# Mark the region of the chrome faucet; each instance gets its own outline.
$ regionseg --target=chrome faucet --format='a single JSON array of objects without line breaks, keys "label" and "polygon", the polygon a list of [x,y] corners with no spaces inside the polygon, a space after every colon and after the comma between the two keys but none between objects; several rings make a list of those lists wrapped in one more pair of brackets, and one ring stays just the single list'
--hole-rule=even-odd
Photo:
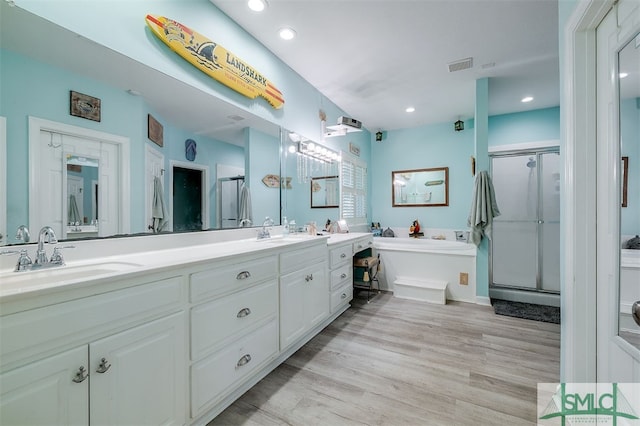
[{"label": "chrome faucet", "polygon": [[266,228],[274,225],[274,221],[267,216],[264,221],[262,226],[264,227],[258,232],[257,238],[258,240],[270,238],[270,234],[269,229]]},{"label": "chrome faucet", "polygon": [[57,239],[54,230],[49,226],[45,226],[39,231],[37,251],[36,254],[36,258],[34,262],[34,267],[43,266],[49,262],[47,258],[46,251],[44,248],[44,243],[57,243]]},{"label": "chrome faucet", "polygon": [[30,234],[28,228],[24,225],[20,225],[17,229],[15,239],[21,241],[26,244],[30,241]]}]

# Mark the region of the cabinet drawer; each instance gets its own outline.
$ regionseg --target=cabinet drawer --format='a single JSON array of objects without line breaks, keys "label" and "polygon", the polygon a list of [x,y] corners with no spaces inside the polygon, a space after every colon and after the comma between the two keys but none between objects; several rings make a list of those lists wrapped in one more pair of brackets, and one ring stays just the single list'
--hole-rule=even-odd
[{"label": "cabinet drawer", "polygon": [[332,292],[331,299],[331,313],[335,312],[348,303],[353,299],[353,287],[351,283],[350,283],[343,286]]},{"label": "cabinet drawer", "polygon": [[204,298],[220,295],[251,286],[265,280],[277,277],[277,256],[270,256],[261,258],[247,260],[243,262],[229,265],[221,265],[208,270],[191,274],[190,279],[190,296],[192,302],[196,302]]},{"label": "cabinet drawer", "polygon": [[191,310],[191,342],[192,360],[197,359],[206,352],[213,349],[231,336],[236,336],[265,319],[271,316],[275,317],[278,305],[278,289],[276,280],[271,280],[263,284],[227,296],[196,307]]},{"label": "cabinet drawer", "polygon": [[334,268],[340,264],[350,262],[353,256],[352,245],[348,244],[349,245],[343,245],[339,247],[332,248],[329,255],[330,257],[330,268]]},{"label": "cabinet drawer", "polygon": [[353,253],[357,253],[368,248],[374,247],[373,246],[373,236],[370,236],[359,239],[353,243]]},{"label": "cabinet drawer", "polygon": [[338,287],[342,284],[347,281],[350,283],[351,281],[353,271],[352,266],[350,262],[332,271],[331,272],[331,289],[334,289]]},{"label": "cabinet drawer", "polygon": [[325,244],[321,245],[318,245],[294,251],[282,253],[280,260],[280,271],[281,275],[298,270],[305,265],[315,264],[326,261],[327,257],[327,248]]},{"label": "cabinet drawer", "polygon": [[269,361],[277,354],[278,346],[278,332],[276,319],[238,341],[215,353],[192,366],[191,371],[191,410],[192,417],[197,416],[214,403],[222,398],[240,384],[251,373]]},{"label": "cabinet drawer", "polygon": [[126,325],[132,325],[136,322],[179,306],[183,297],[182,277],[175,277],[129,288],[9,315],[1,318],[0,325],[0,333],[2,340],[0,347],[0,361],[3,365],[27,356],[37,354],[43,350],[42,344],[51,349],[66,344],[76,343],[88,337]]}]

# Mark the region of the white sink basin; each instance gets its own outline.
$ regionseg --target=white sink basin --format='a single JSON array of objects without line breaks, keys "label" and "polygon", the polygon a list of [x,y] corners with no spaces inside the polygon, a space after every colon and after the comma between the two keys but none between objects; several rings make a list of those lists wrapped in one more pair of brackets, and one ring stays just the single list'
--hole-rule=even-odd
[{"label": "white sink basin", "polygon": [[44,286],[63,282],[81,280],[106,275],[129,271],[141,266],[139,264],[128,262],[110,261],[108,262],[79,265],[67,265],[56,267],[17,272],[11,272],[0,275],[0,290],[3,292],[10,289],[28,288]]}]

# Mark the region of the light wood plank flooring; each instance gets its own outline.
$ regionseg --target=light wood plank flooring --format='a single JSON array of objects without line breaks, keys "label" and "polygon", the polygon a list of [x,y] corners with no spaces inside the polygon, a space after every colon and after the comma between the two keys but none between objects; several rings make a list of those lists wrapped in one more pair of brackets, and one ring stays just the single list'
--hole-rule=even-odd
[{"label": "light wood plank flooring", "polygon": [[536,425],[536,383],[541,382],[559,382],[560,325],[495,315],[491,307],[456,302],[440,305],[398,299],[389,294],[380,294],[368,304],[358,297],[351,308],[218,416],[209,425],[461,425]]}]

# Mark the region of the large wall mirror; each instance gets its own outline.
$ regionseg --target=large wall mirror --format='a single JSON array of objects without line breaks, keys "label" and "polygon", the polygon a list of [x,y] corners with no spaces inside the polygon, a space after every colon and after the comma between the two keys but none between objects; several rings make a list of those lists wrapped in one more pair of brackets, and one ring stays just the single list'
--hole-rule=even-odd
[{"label": "large wall mirror", "polygon": [[[640,350],[640,288],[639,284],[640,271],[637,266],[640,255],[640,244],[636,237],[640,232],[640,68],[640,33],[620,50],[618,56],[619,78],[619,101],[620,171],[618,179],[621,191],[619,212],[620,222],[620,237],[621,243],[618,335]],[[633,307],[636,303],[636,317],[634,321]]]},{"label": "large wall mirror", "polygon": [[441,206],[448,206],[448,167],[442,167],[438,168],[434,168],[392,171],[392,207]]},{"label": "large wall mirror", "polygon": [[311,178],[311,208],[335,208],[339,207],[339,176],[326,176],[322,177]]},{"label": "large wall mirror", "polygon": [[[152,233],[151,202],[155,177],[159,178],[166,205],[170,205],[171,161],[193,164],[194,168],[209,168],[209,178],[201,190],[208,195],[208,229],[261,225],[267,216],[279,224],[281,208],[281,189],[268,187],[261,180],[268,174],[280,174],[280,127],[269,121],[92,41],[6,2],[0,2],[0,40],[2,51],[0,70],[3,76],[0,100],[5,107],[0,114],[6,117],[8,174],[13,181],[7,188],[7,243],[18,243],[14,237],[17,227],[25,223],[36,236],[40,226],[55,224],[59,239]],[[88,120],[69,115],[69,93],[73,90],[101,99],[101,121]],[[77,147],[87,148],[88,144],[78,140],[76,129],[127,141],[127,148],[112,154],[105,150],[106,141],[90,136],[87,143],[100,146],[95,150],[76,151]],[[80,181],[74,170],[81,158],[98,160],[99,178]],[[150,113],[164,126],[164,141],[161,147],[147,137],[147,118]],[[252,198],[251,220],[240,222],[238,203],[243,184]],[[30,181],[30,169],[44,170],[45,159],[50,178],[41,177],[46,186]],[[192,162],[185,155],[185,142],[190,139],[197,141],[197,156]],[[29,143],[40,143],[44,145],[39,154],[42,162],[35,165]],[[35,129],[26,125],[32,119],[51,124]],[[107,165],[113,168],[112,181],[104,181],[104,170]],[[55,195],[53,205],[41,198],[47,192]],[[84,198],[96,192],[92,206]],[[198,80],[208,78],[192,70]],[[148,48],[166,49],[161,43]],[[130,191],[123,196],[120,190],[123,186]],[[228,180],[240,184],[227,187]],[[29,28],[29,37],[24,36],[24,28]],[[181,59],[176,57],[175,62],[182,67]],[[206,84],[220,85],[212,80]],[[114,201],[106,200],[107,193]]]}]

